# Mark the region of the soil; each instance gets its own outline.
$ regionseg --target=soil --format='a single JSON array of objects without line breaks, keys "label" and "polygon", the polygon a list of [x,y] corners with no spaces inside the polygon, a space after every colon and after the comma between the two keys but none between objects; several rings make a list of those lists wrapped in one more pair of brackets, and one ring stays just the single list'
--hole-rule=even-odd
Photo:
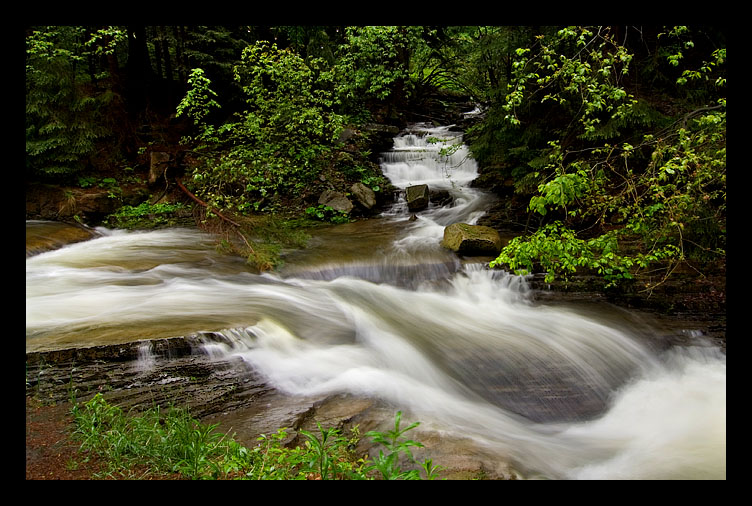
[{"label": "soil", "polygon": [[74,426],[70,403],[46,404],[31,396],[26,396],[26,480],[69,480],[127,479],[150,480],[178,480],[183,479],[179,474],[152,475],[147,468],[136,468],[129,470],[129,475],[117,476],[107,472],[107,464],[101,458],[80,449],[80,444],[71,437]]},{"label": "soil", "polygon": [[70,438],[73,427],[73,421],[70,412],[71,406],[67,403],[47,405],[32,397],[26,396],[26,480],[91,480],[95,474],[104,470],[104,464],[98,459],[79,451],[79,444]]}]

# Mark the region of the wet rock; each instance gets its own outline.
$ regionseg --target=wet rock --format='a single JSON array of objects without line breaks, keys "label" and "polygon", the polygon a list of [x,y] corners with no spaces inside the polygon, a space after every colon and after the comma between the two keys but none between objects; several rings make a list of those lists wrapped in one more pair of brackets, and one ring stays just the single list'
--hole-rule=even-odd
[{"label": "wet rock", "polygon": [[456,223],[448,226],[444,229],[444,234],[442,242],[442,246],[453,251],[458,254],[468,256],[487,256],[498,255],[502,246],[500,235],[495,229],[489,227],[478,225],[471,225],[463,223]]},{"label": "wet rock", "polygon": [[446,206],[450,205],[453,201],[453,197],[448,190],[435,190],[430,192],[430,202],[437,206]]},{"label": "wet rock", "polygon": [[320,196],[318,203],[324,205],[329,206],[335,210],[340,212],[349,213],[354,207],[351,201],[342,193],[331,190],[325,190]]},{"label": "wet rock", "polygon": [[406,188],[406,198],[408,209],[411,211],[418,211],[426,208],[429,203],[429,190],[427,185],[423,184],[419,185],[410,186]]},{"label": "wet rock", "polygon": [[94,230],[83,226],[61,222],[43,221],[26,223],[26,258],[44,252],[60,248],[66,245],[91,239],[100,235]]},{"label": "wet rock", "polygon": [[358,204],[370,211],[377,204],[375,192],[370,188],[362,183],[358,182],[352,185],[351,190],[352,195],[354,196]]}]

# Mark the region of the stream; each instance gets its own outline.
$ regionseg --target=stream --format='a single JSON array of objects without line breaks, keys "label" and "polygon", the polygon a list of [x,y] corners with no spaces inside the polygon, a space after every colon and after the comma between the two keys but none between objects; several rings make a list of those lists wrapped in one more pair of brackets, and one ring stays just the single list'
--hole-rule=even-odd
[{"label": "stream", "polygon": [[[451,194],[451,204],[431,204],[412,220],[403,197],[377,218],[318,229],[306,249],[288,252],[280,273],[254,274],[241,259],[217,253],[212,237],[192,228],[129,232],[99,228],[97,237],[26,258],[26,351],[30,352],[170,337],[201,331],[222,333],[224,341],[213,345],[210,353],[239,358],[261,374],[267,382],[288,395],[311,396],[342,393],[382,400],[409,413],[437,433],[472,441],[472,447],[513,462],[526,478],[571,479],[726,479],[726,355],[690,327],[666,331],[646,316],[597,302],[582,304],[536,302],[525,278],[486,268],[488,259],[462,259],[439,246],[444,227],[454,222],[475,223],[495,197],[469,185],[477,176],[477,166],[462,142],[462,134],[445,127],[414,125],[396,138],[393,150],[383,154],[382,171],[398,189],[419,183]],[[665,342],[666,332],[690,334],[680,345]],[[439,150],[457,143],[462,146],[444,157]],[[42,224],[27,222],[27,230]]]}]

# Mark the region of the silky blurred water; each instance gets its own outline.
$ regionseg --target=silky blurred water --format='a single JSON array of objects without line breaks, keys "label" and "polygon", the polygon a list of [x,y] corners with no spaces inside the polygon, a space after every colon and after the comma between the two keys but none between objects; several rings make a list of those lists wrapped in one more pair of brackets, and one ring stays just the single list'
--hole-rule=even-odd
[{"label": "silky blurred water", "polygon": [[[290,256],[286,268],[275,274],[256,275],[239,259],[217,253],[212,237],[191,228],[135,232],[99,229],[99,237],[26,258],[26,350],[31,351],[182,335],[199,331],[222,332],[227,344],[213,344],[211,352],[241,357],[281,391],[299,395],[349,393],[382,399],[409,411],[432,429],[469,438],[479,447],[515,462],[527,477],[563,479],[725,479],[726,357],[720,350],[698,337],[688,346],[666,346],[652,322],[636,314],[591,303],[586,311],[572,305],[535,303],[525,279],[489,269],[482,263],[463,262],[436,245],[444,225],[454,220],[470,222],[478,217],[488,196],[465,186],[477,169],[467,153],[455,152],[458,180],[446,177],[448,169],[426,138],[450,135],[447,129],[418,129],[396,140],[396,149],[385,160],[386,171],[398,186],[427,181],[455,193],[454,206],[432,206],[411,223],[400,202],[381,218],[322,230],[312,241],[314,246]],[[403,164],[418,174],[413,181]]]}]

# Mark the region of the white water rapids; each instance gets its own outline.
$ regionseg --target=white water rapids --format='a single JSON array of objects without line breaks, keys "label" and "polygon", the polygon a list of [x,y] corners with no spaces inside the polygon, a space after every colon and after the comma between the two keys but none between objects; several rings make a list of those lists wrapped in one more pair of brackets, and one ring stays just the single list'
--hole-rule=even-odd
[{"label": "white water rapids", "polygon": [[[198,331],[221,331],[233,345],[215,345],[211,352],[239,355],[283,392],[304,395],[345,392],[384,399],[442,433],[472,438],[484,450],[515,461],[528,477],[564,479],[726,479],[726,355],[699,339],[694,346],[661,347],[651,328],[638,317],[586,312],[569,306],[534,304],[524,279],[484,268],[484,264],[461,264],[437,246],[445,225],[453,221],[475,222],[489,196],[466,186],[478,173],[464,146],[447,160],[436,156],[441,143],[426,143],[427,137],[449,137],[448,128],[418,130],[396,139],[394,152],[384,156],[383,171],[399,187],[423,183],[452,192],[455,203],[450,207],[432,206],[411,223],[402,201],[374,223],[387,232],[381,246],[370,246],[360,262],[298,258],[288,273],[255,275],[239,260],[216,254],[211,238],[195,230],[172,229],[143,232],[100,230],[102,236],[26,259],[26,351],[180,335]],[[345,225],[349,240],[358,241],[357,224]]]}]

